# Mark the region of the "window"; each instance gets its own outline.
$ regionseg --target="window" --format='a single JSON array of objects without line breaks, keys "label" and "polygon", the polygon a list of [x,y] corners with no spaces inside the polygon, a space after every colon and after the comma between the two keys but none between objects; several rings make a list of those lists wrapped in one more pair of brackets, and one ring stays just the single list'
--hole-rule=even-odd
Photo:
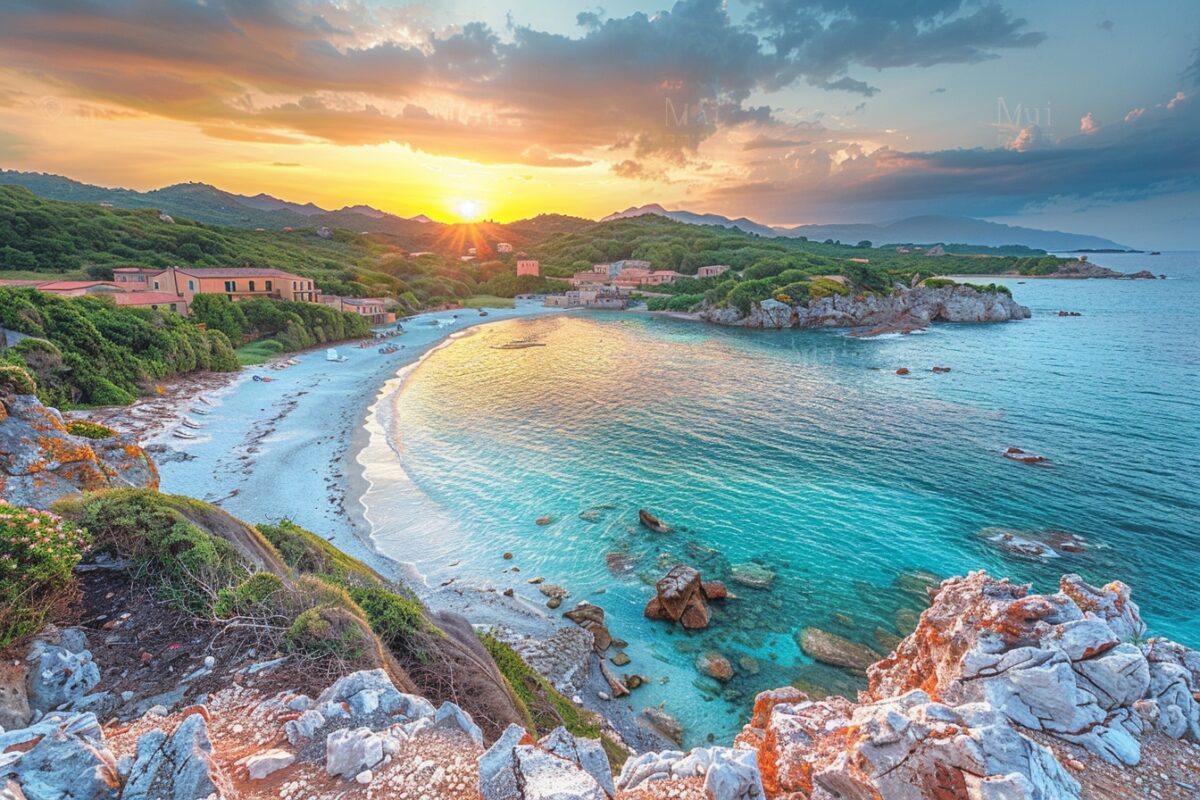
[{"label": "window", "polygon": [[236,281],[224,281],[224,288],[226,293],[232,293],[236,291]]},{"label": "window", "polygon": [[265,288],[267,292],[271,292],[273,289],[272,281],[271,280],[267,280],[266,282],[265,280]]},{"label": "window", "polygon": [[188,287],[189,291],[194,291],[195,289],[195,284],[193,280],[189,280],[188,283]]},{"label": "window", "polygon": [[153,288],[157,290],[161,288],[160,287],[159,281],[155,280],[153,284]]},{"label": "window", "polygon": [[254,293],[255,289],[255,281],[251,279],[248,283],[249,291]]},{"label": "window", "polygon": [[171,304],[170,305],[170,309],[173,313],[178,311],[177,304],[173,303]]}]

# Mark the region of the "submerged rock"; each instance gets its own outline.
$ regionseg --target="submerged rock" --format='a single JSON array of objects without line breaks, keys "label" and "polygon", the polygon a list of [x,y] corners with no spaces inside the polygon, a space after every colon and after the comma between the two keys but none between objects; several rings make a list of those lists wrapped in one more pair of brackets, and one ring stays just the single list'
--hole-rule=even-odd
[{"label": "submerged rock", "polygon": [[736,565],[731,568],[731,578],[735,583],[755,589],[769,589],[773,584],[776,576],[773,571],[759,564],[750,562]]},{"label": "submerged rock", "polygon": [[666,523],[650,512],[641,508],[638,512],[639,521],[641,525],[650,529],[658,533],[671,533],[673,529],[670,525]]},{"label": "submerged rock", "polygon": [[796,640],[805,654],[817,661],[862,673],[879,658],[878,654],[865,645],[860,644],[824,630],[810,626],[803,629]]},{"label": "submerged rock", "polygon": [[732,679],[734,674],[733,667],[728,658],[715,651],[708,651],[698,658],[696,664],[698,670],[704,674],[722,682],[726,682]]}]

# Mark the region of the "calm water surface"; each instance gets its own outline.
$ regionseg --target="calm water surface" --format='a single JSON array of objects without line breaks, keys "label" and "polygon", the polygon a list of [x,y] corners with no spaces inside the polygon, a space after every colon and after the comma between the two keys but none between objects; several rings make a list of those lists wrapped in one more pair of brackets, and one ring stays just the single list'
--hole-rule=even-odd
[{"label": "calm water surface", "polygon": [[[381,547],[435,579],[457,575],[542,600],[526,579],[539,574],[573,594],[604,606],[614,635],[629,641],[630,670],[652,678],[632,699],[637,706],[665,704],[687,727],[691,743],[732,738],[757,690],[790,683],[847,692],[860,685],[853,675],[815,664],[800,652],[794,636],[807,625],[823,628],[883,652],[915,623],[928,574],[947,576],[982,568],[1052,591],[1061,573],[1075,571],[1094,581],[1123,580],[1131,585],[1153,632],[1200,647],[1200,454],[1200,327],[1200,258],[1193,252],[1158,256],[1096,256],[1093,260],[1128,272],[1145,267],[1170,275],[1166,281],[1007,281],[1019,301],[1033,308],[1033,319],[999,326],[938,326],[926,334],[862,341],[835,332],[741,331],[629,314],[579,314],[503,322],[461,338],[422,361],[379,411],[402,477],[369,497]],[[714,625],[702,634],[688,634],[641,617],[655,579],[680,560],[728,582],[732,565],[757,564],[777,575],[770,591],[734,586],[740,599],[714,606]],[[1035,533],[1058,529],[1085,537],[1087,552],[1029,561],[999,551],[981,531],[998,527]],[[695,659],[712,648],[734,661],[737,677],[724,687],[696,672]],[[639,507],[650,508],[677,528],[672,535],[656,535],[636,525]],[[1048,467],[1027,466],[999,457],[1010,444],[1050,457]],[[545,345],[523,349],[496,349],[519,339]],[[1082,317],[1059,318],[1059,309],[1080,310]],[[949,375],[931,374],[932,365],[951,366]]]}]

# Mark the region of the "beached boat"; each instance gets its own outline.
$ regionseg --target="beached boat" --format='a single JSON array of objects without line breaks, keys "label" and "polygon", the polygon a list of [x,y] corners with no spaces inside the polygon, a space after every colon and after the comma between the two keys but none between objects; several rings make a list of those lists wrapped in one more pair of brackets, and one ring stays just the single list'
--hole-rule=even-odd
[{"label": "beached boat", "polygon": [[207,410],[195,407],[189,408],[189,412],[196,415],[205,416],[209,414]]},{"label": "beached boat", "polygon": [[173,434],[176,438],[187,439],[196,439],[196,436],[185,431],[179,430],[178,429],[173,432]]},{"label": "beached boat", "polygon": [[326,350],[326,362],[344,362],[348,360],[348,357],[339,355],[336,349],[331,348]]},{"label": "beached boat", "polygon": [[205,405],[212,406],[213,404],[212,402],[203,396],[198,396],[197,399],[199,402]]},{"label": "beached boat", "polygon": [[185,427],[195,429],[199,429],[203,427],[202,424],[194,420],[185,417],[181,420],[181,424]]}]

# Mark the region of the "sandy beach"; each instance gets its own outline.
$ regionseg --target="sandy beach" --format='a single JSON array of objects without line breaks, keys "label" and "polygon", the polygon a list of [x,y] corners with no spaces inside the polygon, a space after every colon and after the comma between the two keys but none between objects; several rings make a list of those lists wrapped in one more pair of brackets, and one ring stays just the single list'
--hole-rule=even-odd
[{"label": "sandy beach", "polygon": [[[388,399],[400,388],[407,373],[427,354],[482,325],[536,315],[565,313],[526,301],[511,309],[488,309],[486,318],[471,308],[425,313],[404,322],[405,334],[387,341],[401,347],[397,353],[379,353],[380,341],[363,348],[353,342],[335,348],[346,361],[327,361],[325,348],[288,356],[237,373],[192,376],[170,384],[162,396],[147,398],[130,407],[87,412],[86,417],[136,433],[158,463],[162,492],[192,496],[208,501],[253,524],[290,518],[386,576],[411,586],[432,610],[459,613],[481,629],[496,629],[520,651],[561,663],[554,632],[574,626],[544,606],[544,599],[522,577],[518,591],[506,595],[496,582],[453,579],[429,582],[404,560],[404,541],[386,538],[391,517],[417,523],[418,535],[436,536],[450,521],[419,492],[399,492],[394,482],[408,480],[393,452],[386,433]],[[583,705],[602,714],[627,743],[637,749],[664,746],[664,740],[637,723],[631,704],[603,699],[609,687],[593,659],[587,679],[567,692]],[[371,519],[371,491],[386,492],[386,519]],[[395,496],[413,497],[413,507],[396,507]],[[383,551],[376,546],[382,529]]]}]

